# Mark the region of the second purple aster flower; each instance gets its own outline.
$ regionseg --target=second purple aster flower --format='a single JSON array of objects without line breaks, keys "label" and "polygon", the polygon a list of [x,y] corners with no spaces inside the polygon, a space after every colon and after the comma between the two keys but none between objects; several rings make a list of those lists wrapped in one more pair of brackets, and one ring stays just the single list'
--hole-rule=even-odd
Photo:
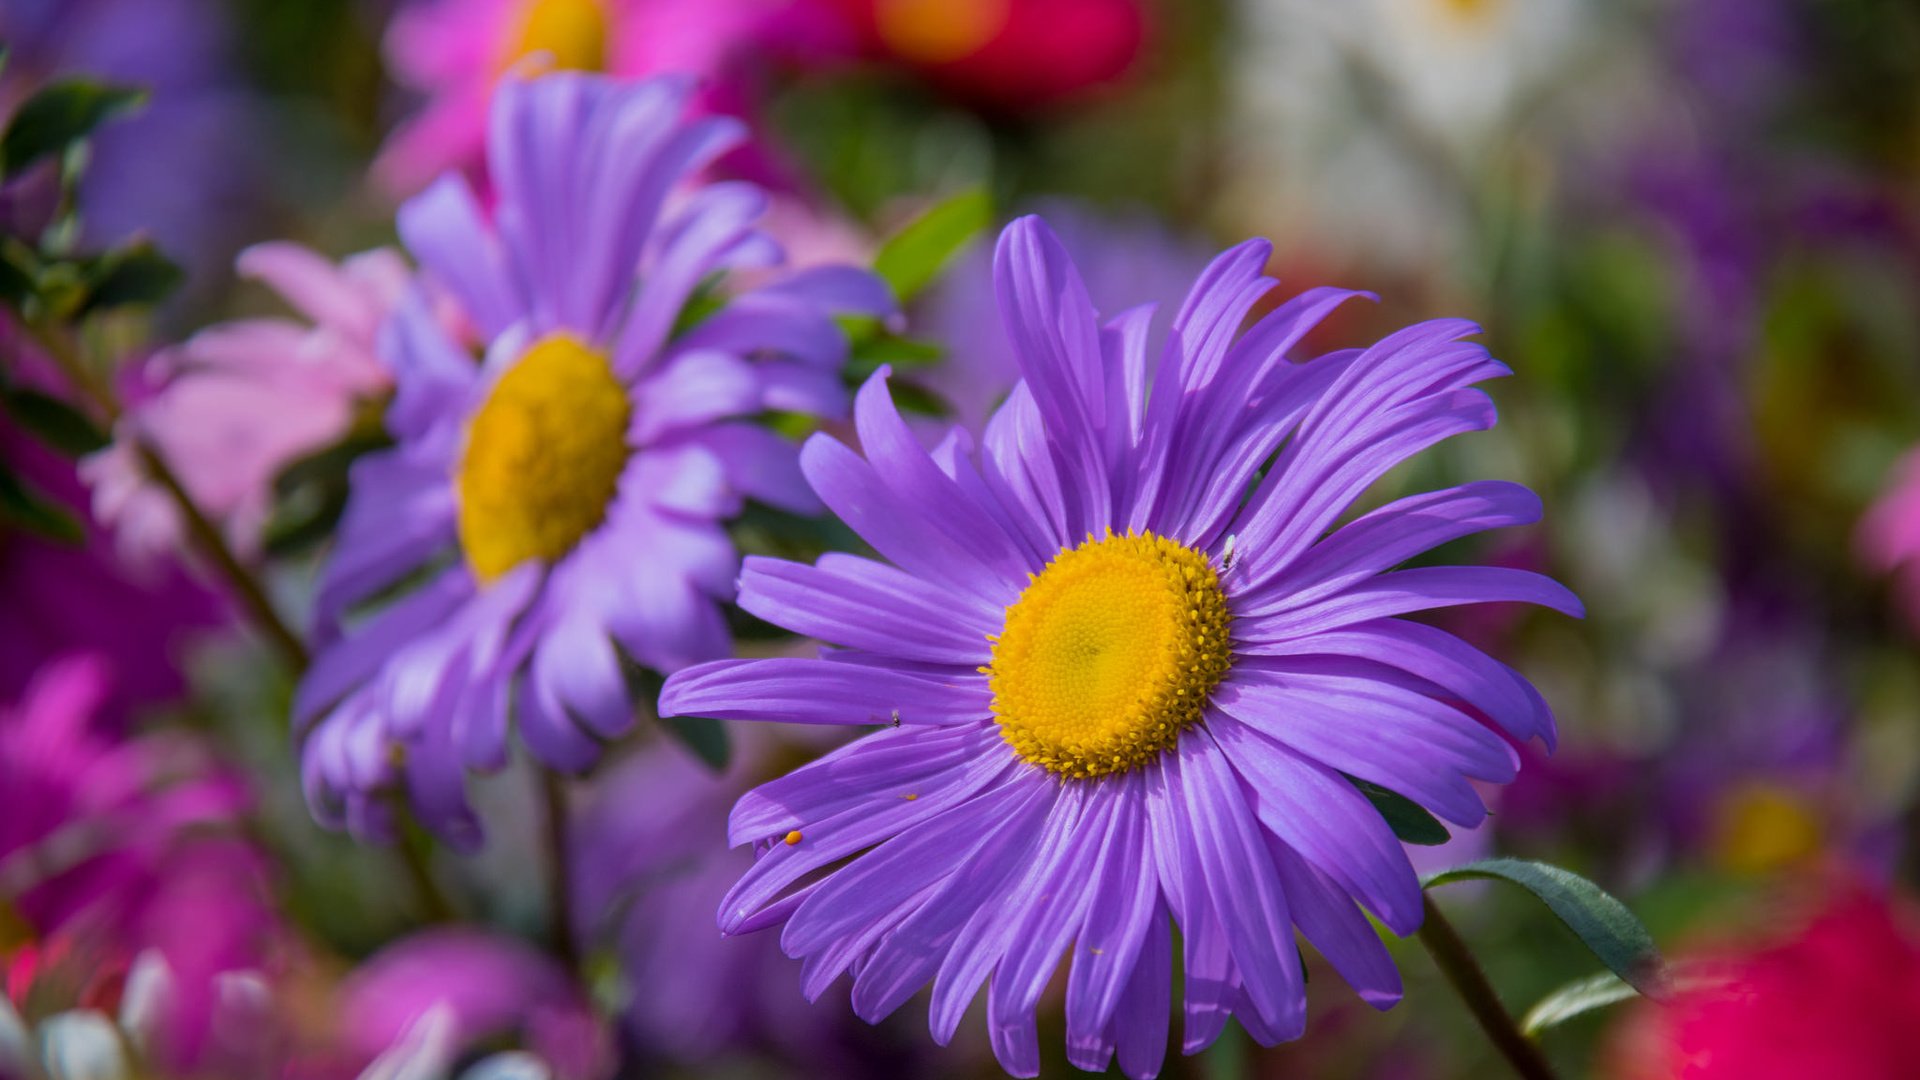
[{"label": "second purple aster flower", "polygon": [[816,493],[888,562],[831,553],[814,565],[747,559],[738,602],[754,615],[830,644],[817,659],[718,660],[668,679],[663,713],[807,723],[890,726],[744,796],[731,814],[730,839],[761,854],[723,902],[719,925],[731,934],[779,925],[811,997],[851,972],[853,1010],[871,1020],[892,1012],[930,981],[933,1037],[947,1042],[984,982],[994,1052],[1012,1074],[1036,1076],[1041,1058],[1034,1010],[1065,956],[1067,1056],[1081,1068],[1154,1075],[1167,1047],[1174,963],[1184,968],[1184,1049],[1209,1046],[1232,1015],[1266,1044],[1299,1036],[1306,1018],[1296,927],[1368,1001],[1384,1009],[1400,998],[1400,977],[1363,909],[1403,936],[1421,924],[1421,886],[1391,828],[1350,777],[1392,789],[1464,828],[1487,814],[1473,781],[1508,782],[1519,767],[1514,742],[1555,739],[1546,703],[1518,673],[1447,632],[1400,616],[1463,604],[1518,600],[1579,614],[1579,601],[1549,578],[1509,568],[1398,565],[1452,539],[1538,519],[1540,502],[1518,484],[1485,481],[1401,499],[1341,524],[1352,502],[1394,465],[1451,436],[1492,426],[1495,410],[1475,383],[1507,374],[1457,319],[1416,324],[1370,347],[1292,361],[1302,337],[1352,292],[1313,289],[1238,331],[1268,289],[1268,244],[1252,241],[1221,254],[1196,281],[1162,349],[1148,339],[1150,306],[1101,321],[1061,244],[1037,217],[1004,232],[994,268],[1000,312],[1024,379],[986,426],[979,448],[959,429],[929,454],[899,417],[882,372],[859,393],[854,413],[864,456],[823,435],[805,445],[801,464]]},{"label": "second purple aster flower", "polygon": [[424,822],[460,846],[479,842],[479,825],[465,799],[466,771],[501,768],[509,757],[509,719],[534,757],[553,769],[581,771],[633,723],[623,662],[665,671],[730,653],[720,602],[731,596],[739,559],[722,523],[750,499],[797,511],[815,509],[791,444],[753,421],[768,410],[832,416],[846,407],[840,369],[849,346],[832,313],[882,314],[891,304],[886,287],[864,271],[831,267],[792,274],[743,293],[726,288],[728,271],[777,266],[781,252],[755,225],[766,205],[760,190],[740,182],[690,186],[697,171],[743,136],[734,120],[688,117],[690,82],[670,78],[630,84],[584,75],[504,82],[491,111],[488,150],[496,200],[487,210],[462,178],[447,176],[400,210],[400,233],[433,292],[450,298],[482,354],[450,333],[428,290],[403,303],[384,328],[380,351],[396,382],[386,422],[396,446],[358,462],[338,544],[323,572],[315,607],[321,650],[294,703],[307,796],[321,819],[376,838],[391,830],[389,792],[403,789]]}]

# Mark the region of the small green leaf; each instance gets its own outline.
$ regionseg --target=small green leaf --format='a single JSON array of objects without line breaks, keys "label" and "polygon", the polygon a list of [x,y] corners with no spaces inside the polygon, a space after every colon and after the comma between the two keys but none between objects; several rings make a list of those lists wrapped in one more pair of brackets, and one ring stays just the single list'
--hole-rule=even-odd
[{"label": "small green leaf", "polygon": [[731,757],[731,746],[724,724],[716,719],[692,716],[661,717],[662,726],[687,746],[705,763],[717,772],[725,769]]},{"label": "small green leaf", "polygon": [[85,280],[88,291],[80,313],[126,305],[150,305],[165,299],[184,279],[183,271],[148,241],[140,240],[108,252],[86,265]]},{"label": "small green leaf", "polygon": [[8,522],[44,537],[67,544],[78,545],[84,541],[85,535],[81,523],[64,506],[27,486],[22,479],[9,470],[0,467],[0,521]]},{"label": "small green leaf", "polygon": [[8,236],[0,246],[0,300],[17,308],[34,292],[38,266],[38,259],[32,249]]},{"label": "small green leaf", "polygon": [[1348,780],[1370,800],[1402,842],[1422,846],[1436,846],[1448,842],[1451,838],[1447,828],[1423,808],[1398,793],[1348,775]]},{"label": "small green leaf", "polygon": [[894,404],[904,412],[936,417],[951,416],[952,409],[945,399],[930,389],[916,383],[893,379],[888,385]]},{"label": "small green leaf", "polygon": [[147,97],[145,90],[111,86],[83,79],[71,79],[47,85],[25,102],[15,114],[0,141],[0,177],[11,178],[44,157],[64,153],[69,146],[88,137],[101,123],[142,105]]},{"label": "small green leaf", "polygon": [[1569,983],[1550,993],[1532,1007],[1521,1022],[1522,1032],[1530,1037],[1575,1017],[1638,996],[1638,991],[1610,970]]},{"label": "small green leaf", "polygon": [[991,224],[992,200],[984,189],[971,189],[940,202],[907,224],[886,241],[875,256],[874,270],[893,290],[897,299],[903,304],[919,293],[973,237]]},{"label": "small green leaf", "polygon": [[933,365],[945,357],[945,350],[938,344],[887,334],[858,341],[851,353],[846,370],[857,379],[863,380],[881,366],[889,365],[898,370],[907,370]]},{"label": "small green leaf", "polygon": [[23,428],[43,443],[65,455],[76,458],[103,448],[109,441],[107,435],[87,416],[58,398],[27,388],[10,388],[0,394],[0,407]]},{"label": "small green leaf", "polygon": [[1664,966],[1650,933],[1624,904],[1587,879],[1558,867],[1535,861],[1501,858],[1474,862],[1426,876],[1422,886],[1428,888],[1461,880],[1500,879],[1522,886],[1543,902],[1607,967],[1637,991],[1653,998],[1662,994],[1666,984]]},{"label": "small green leaf", "polygon": [[[1528,1011],[1521,1023],[1523,1033],[1531,1037],[1574,1018],[1637,996],[1640,992],[1610,971],[1604,971],[1569,983],[1547,994]],[[1683,965],[1675,964],[1669,970],[1662,992],[1677,992],[1715,986],[1724,982],[1724,977],[1683,969]]]}]

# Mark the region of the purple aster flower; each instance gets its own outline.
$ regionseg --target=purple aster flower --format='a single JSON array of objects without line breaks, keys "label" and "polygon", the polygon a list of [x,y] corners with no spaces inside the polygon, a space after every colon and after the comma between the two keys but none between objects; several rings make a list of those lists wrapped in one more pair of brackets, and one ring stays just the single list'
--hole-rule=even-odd
[{"label": "purple aster flower", "polygon": [[[386,419],[397,446],[358,462],[338,543],[318,585],[316,615],[322,652],[297,693],[295,723],[304,736],[303,781],[317,816],[370,836],[388,832],[382,791],[404,784],[424,820],[458,844],[477,844],[480,830],[464,796],[464,771],[505,765],[510,709],[526,747],[548,767],[582,771],[632,723],[623,659],[666,672],[731,651],[719,604],[730,595],[739,560],[721,523],[749,498],[800,512],[815,508],[790,443],[751,421],[767,409],[831,415],[845,408],[839,369],[849,346],[828,311],[883,312],[890,303],[879,279],[851,268],[815,267],[730,297],[708,286],[728,270],[777,263],[780,249],[754,227],[767,201],[755,186],[725,182],[677,193],[676,187],[743,135],[736,120],[687,118],[691,83],[673,78],[631,83],[566,73],[502,85],[491,115],[489,172],[498,198],[488,216],[464,179],[449,175],[401,208],[400,235],[429,278],[455,300],[485,346],[481,363],[445,333],[423,295],[404,301],[383,330],[382,356],[394,370],[395,396]],[[344,617],[410,578],[419,585],[350,630]],[[702,319],[682,316],[695,297],[713,297]]]},{"label": "purple aster flower", "polygon": [[813,566],[748,559],[739,603],[757,616],[833,644],[818,658],[718,661],[670,677],[660,702],[664,713],[827,724],[892,725],[744,796],[730,818],[731,840],[761,854],[723,902],[719,923],[730,934],[778,925],[811,997],[851,970],[853,1010],[869,1020],[889,1014],[931,979],[931,1031],[944,1043],[989,977],[987,1020],[996,1055],[1012,1074],[1035,1076],[1040,1062],[1034,1008],[1066,953],[1067,1055],[1078,1067],[1154,1075],[1166,1050],[1175,925],[1184,943],[1184,1049],[1205,1048],[1233,1015],[1263,1044],[1298,1036],[1306,1010],[1295,926],[1370,1003],[1385,1008],[1402,992],[1396,970],[1359,904],[1401,935],[1421,922],[1420,886],[1389,826],[1347,776],[1385,785],[1465,828],[1487,813],[1472,781],[1510,781],[1519,761],[1513,746],[1467,706],[1516,739],[1555,739],[1545,702],[1517,673],[1442,630],[1396,616],[1462,604],[1520,600],[1579,614],[1579,601],[1547,577],[1502,567],[1392,567],[1449,539],[1538,519],[1539,500],[1518,485],[1486,481],[1401,499],[1334,528],[1351,502],[1390,467],[1444,438],[1493,424],[1491,401],[1472,384],[1506,373],[1455,319],[1416,324],[1370,347],[1289,362],[1304,332],[1354,292],[1313,289],[1235,333],[1270,286],[1264,240],[1227,250],[1197,280],[1153,364],[1144,306],[1102,323],[1061,244],[1038,218],[1021,219],[1002,234],[995,269],[1001,314],[1024,377],[975,445],[958,429],[929,454],[899,417],[881,372],[858,395],[854,414],[865,457],[822,435],[805,445],[801,465],[819,496],[892,564],[832,553]]}]

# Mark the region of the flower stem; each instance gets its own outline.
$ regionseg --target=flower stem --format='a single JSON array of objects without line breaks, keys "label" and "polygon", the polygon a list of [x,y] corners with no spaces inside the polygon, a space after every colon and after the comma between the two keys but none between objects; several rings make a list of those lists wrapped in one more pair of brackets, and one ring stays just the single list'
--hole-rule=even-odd
[{"label": "flower stem", "polygon": [[1480,966],[1456,931],[1429,895],[1424,895],[1424,920],[1417,936],[1493,1044],[1518,1075],[1528,1080],[1554,1080],[1554,1073],[1538,1046],[1521,1032],[1493,989]]},{"label": "flower stem", "polygon": [[549,929],[551,946],[571,970],[578,970],[578,950],[571,931],[572,897],[569,801],[565,778],[550,769],[541,768],[538,773],[545,809],[545,821],[548,852],[547,887],[550,922]]},{"label": "flower stem", "polygon": [[171,497],[182,516],[190,536],[203,554],[224,576],[247,615],[296,675],[304,671],[310,661],[304,644],[280,616],[257,577],[242,564],[218,528],[205,516],[177,477],[154,448],[143,439],[138,439],[136,449],[144,469]]},{"label": "flower stem", "polygon": [[410,882],[425,917],[431,922],[449,922],[458,919],[458,912],[439,884],[430,864],[430,842],[412,818],[404,798],[395,794],[394,803],[400,825],[394,846],[399,861]]},{"label": "flower stem", "polygon": [[[304,671],[310,661],[304,644],[276,611],[257,577],[240,561],[217,526],[202,511],[155,447],[144,438],[136,435],[135,450],[147,475],[166,491],[182,517],[191,540],[227,581],[244,611],[296,675]],[[76,390],[94,402],[110,423],[119,419],[122,410],[112,388],[93,374],[71,342],[56,329],[33,322],[25,322],[26,330],[63,372]]]}]

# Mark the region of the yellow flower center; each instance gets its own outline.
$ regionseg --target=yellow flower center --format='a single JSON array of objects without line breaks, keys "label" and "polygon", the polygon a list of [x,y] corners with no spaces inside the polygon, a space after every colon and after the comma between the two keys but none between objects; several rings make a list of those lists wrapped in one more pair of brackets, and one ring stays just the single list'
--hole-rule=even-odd
[{"label": "yellow flower center", "polygon": [[518,29],[505,53],[504,68],[536,52],[551,56],[555,70],[603,71],[607,65],[607,44],[609,36],[609,17],[603,0],[532,0],[523,6],[518,22]]},{"label": "yellow flower center", "polygon": [[873,11],[878,35],[889,48],[907,60],[932,64],[953,62],[972,55],[994,38],[1004,28],[1010,13],[1010,0],[970,0],[956,3],[952,0],[879,0]]},{"label": "yellow flower center", "polygon": [[1174,746],[1180,732],[1201,718],[1207,699],[1230,665],[1227,600],[1216,572],[1204,554],[1153,533],[1120,536],[1109,534],[1060,552],[1010,606],[987,668],[1001,735],[1023,759],[1068,777],[1091,778],[1140,767]]},{"label": "yellow flower center", "polygon": [[613,375],[605,356],[562,332],[538,340],[500,379],[472,419],[457,476],[459,540],[471,569],[485,584],[528,559],[558,559],[602,521],[630,452],[625,438],[632,408],[625,390]]},{"label": "yellow flower center", "polygon": [[1735,873],[1757,875],[1785,869],[1820,851],[1823,829],[1813,806],[1802,796],[1788,788],[1759,780],[1736,785],[1717,802],[1712,819],[1712,848],[1716,863]]},{"label": "yellow flower center", "polygon": [[1493,21],[1504,6],[1504,0],[1438,0],[1437,4],[1442,18],[1458,28],[1478,28]]}]

